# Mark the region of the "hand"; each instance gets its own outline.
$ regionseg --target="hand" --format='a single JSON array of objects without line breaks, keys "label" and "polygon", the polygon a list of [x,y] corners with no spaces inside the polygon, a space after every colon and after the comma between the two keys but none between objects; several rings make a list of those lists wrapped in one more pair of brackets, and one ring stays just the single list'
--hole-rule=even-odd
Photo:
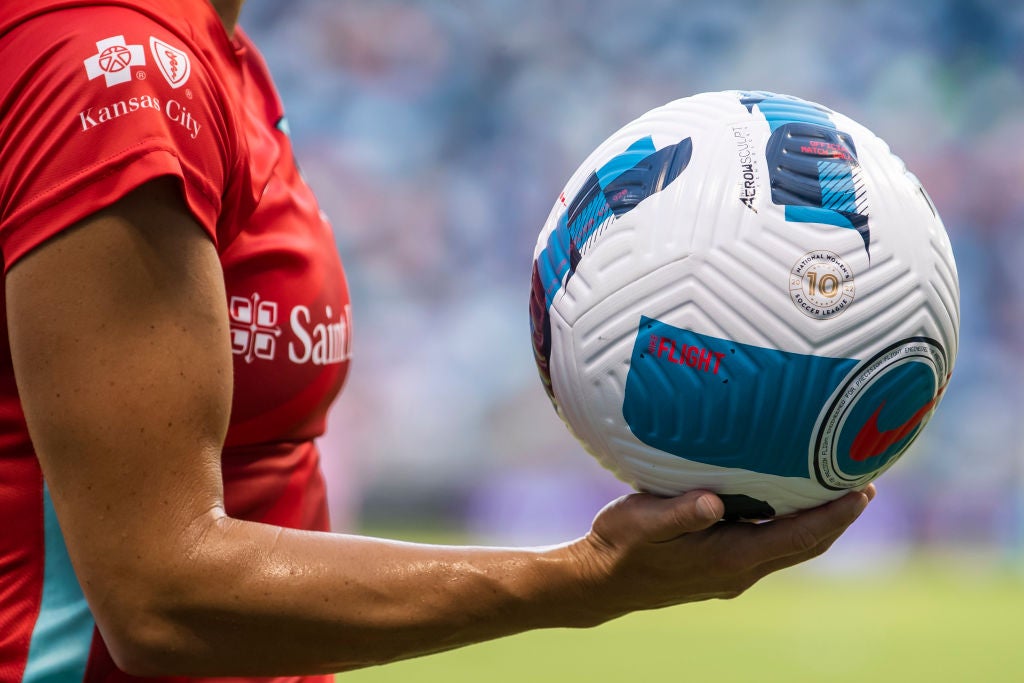
[{"label": "hand", "polygon": [[735,598],[768,573],[820,556],[844,532],[876,494],[872,484],[863,491],[850,493],[828,504],[766,523],[722,522],[724,504],[714,493],[696,490],[671,499],[645,494],[633,494],[614,501],[598,514],[589,533],[574,545],[594,605],[605,612],[598,617],[600,621],[633,611],[713,598]]}]

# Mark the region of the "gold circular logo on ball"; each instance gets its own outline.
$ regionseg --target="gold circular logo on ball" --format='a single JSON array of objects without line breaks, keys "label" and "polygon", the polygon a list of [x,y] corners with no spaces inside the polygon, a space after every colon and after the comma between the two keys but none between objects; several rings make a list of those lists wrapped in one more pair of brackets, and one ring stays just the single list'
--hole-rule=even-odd
[{"label": "gold circular logo on ball", "polygon": [[815,250],[805,254],[796,262],[791,270],[789,285],[790,297],[796,307],[803,313],[809,317],[821,320],[833,318],[847,310],[853,302],[855,294],[854,275],[852,270],[838,254],[827,250]]}]

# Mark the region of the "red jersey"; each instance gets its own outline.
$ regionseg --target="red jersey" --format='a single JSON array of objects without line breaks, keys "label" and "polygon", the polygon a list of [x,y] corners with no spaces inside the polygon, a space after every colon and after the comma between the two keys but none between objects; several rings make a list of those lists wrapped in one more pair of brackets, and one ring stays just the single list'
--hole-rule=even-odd
[{"label": "red jersey", "polygon": [[[37,246],[155,177],[178,177],[185,203],[218,249],[225,279],[234,365],[234,396],[223,460],[225,504],[230,516],[296,528],[327,530],[329,520],[315,439],[324,431],[326,410],[344,381],[350,353],[349,296],[331,231],[295,165],[282,108],[261,57],[241,32],[230,38],[207,0],[21,0],[0,3],[0,244],[5,270]],[[0,339],[0,517],[5,527],[0,536],[0,681],[114,681],[129,678],[116,669],[95,626],[73,572],[21,410],[3,315]]]}]

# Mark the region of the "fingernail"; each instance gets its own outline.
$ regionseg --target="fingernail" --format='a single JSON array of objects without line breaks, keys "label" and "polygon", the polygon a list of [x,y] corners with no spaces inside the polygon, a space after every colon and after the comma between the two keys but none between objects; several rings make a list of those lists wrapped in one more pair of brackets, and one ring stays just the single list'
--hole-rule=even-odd
[{"label": "fingernail", "polygon": [[696,506],[702,518],[710,520],[716,519],[718,518],[718,514],[710,497],[705,495],[700,497],[696,503]]}]

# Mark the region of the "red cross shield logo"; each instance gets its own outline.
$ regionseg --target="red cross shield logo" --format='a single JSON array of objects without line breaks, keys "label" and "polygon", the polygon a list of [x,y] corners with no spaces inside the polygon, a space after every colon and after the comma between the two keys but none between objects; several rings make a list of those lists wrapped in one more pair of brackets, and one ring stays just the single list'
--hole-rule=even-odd
[{"label": "red cross shield logo", "polygon": [[103,75],[107,87],[132,80],[132,67],[143,67],[146,62],[143,47],[139,45],[127,45],[123,35],[118,35],[96,42],[98,53],[84,60],[84,65],[90,81]]},{"label": "red cross shield logo", "polygon": [[184,85],[190,76],[191,64],[189,57],[185,52],[170,45],[154,37],[150,37],[150,50],[161,73],[172,88],[176,89]]}]

